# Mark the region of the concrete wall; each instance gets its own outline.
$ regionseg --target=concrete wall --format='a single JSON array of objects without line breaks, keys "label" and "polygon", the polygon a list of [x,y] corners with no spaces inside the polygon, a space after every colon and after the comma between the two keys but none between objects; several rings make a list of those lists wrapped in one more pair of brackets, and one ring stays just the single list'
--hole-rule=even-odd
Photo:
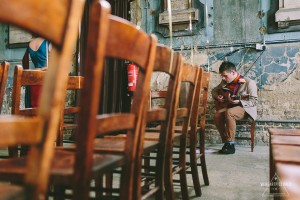
[{"label": "concrete wall", "polygon": [[[210,90],[221,81],[220,77],[217,72],[220,64],[223,60],[228,60],[236,64],[239,72],[244,75],[256,81],[259,89],[258,118],[256,129],[256,142],[262,144],[268,144],[268,136],[267,129],[270,127],[293,127],[298,128],[300,124],[300,105],[298,104],[300,95],[297,91],[300,89],[300,76],[299,72],[300,50],[300,32],[295,30],[292,32],[280,30],[274,31],[272,26],[272,34],[268,34],[268,27],[269,21],[274,13],[274,4],[276,0],[272,1],[242,0],[243,1],[227,0],[216,0],[212,1],[198,0],[193,1],[195,5],[202,4],[204,9],[200,10],[204,13],[203,26],[193,26],[196,30],[193,35],[179,36],[170,38],[162,35],[159,30],[158,17],[161,10],[161,1],[146,1],[140,0],[139,5],[132,8],[142,10],[142,17],[134,20],[140,22],[143,29],[150,33],[156,34],[160,43],[170,46],[177,51],[181,52],[188,62],[202,66],[211,72]],[[213,106],[213,102],[210,95],[207,117],[207,141],[210,143],[220,143],[221,141],[212,121],[212,117],[214,112]],[[163,88],[166,81],[163,76],[154,76],[152,86],[154,90]],[[262,51],[256,49],[256,44],[266,45],[266,49]],[[239,135],[249,131],[244,127],[238,127]],[[180,4],[181,0],[172,0]]]},{"label": "concrete wall", "polygon": [[[299,62],[300,52],[300,32],[295,29],[291,33],[289,29],[276,31],[270,22],[274,13],[274,7],[277,0],[243,0],[239,1],[233,0],[193,0],[194,5],[199,11],[200,18],[198,22],[193,24],[191,33],[184,31],[176,33],[178,35],[170,40],[170,37],[162,35],[162,31],[168,30],[167,27],[163,27],[158,24],[158,16],[163,11],[161,7],[161,0],[137,0],[131,3],[131,11],[132,21],[140,26],[149,33],[154,33],[158,38],[159,42],[170,46],[172,40],[172,48],[182,53],[188,62],[199,65],[204,66],[206,70],[211,71],[211,78],[210,89],[220,82],[220,77],[217,73],[219,65],[223,60],[227,60],[231,61],[237,65],[240,73],[256,80],[259,91],[258,120],[256,130],[258,143],[267,144],[268,140],[267,127],[299,127],[300,114],[299,103],[298,105],[300,94],[297,92],[300,88],[299,80],[300,76]],[[11,63],[9,78],[2,113],[10,113],[10,106],[13,72],[14,65],[21,63],[21,59],[25,51],[24,48],[7,49],[8,30],[6,25],[0,24],[0,61],[7,60]],[[220,143],[220,139],[211,120],[213,114],[212,101],[210,98],[207,116],[207,139],[209,143]],[[153,89],[159,90],[165,88],[167,80],[165,76],[157,73],[152,80]],[[179,8],[186,7],[186,1],[180,0],[172,0],[172,4]],[[265,43],[266,47],[266,51],[256,51],[256,44],[262,44]],[[244,129],[244,126],[238,129]],[[268,33],[272,29],[272,33]]]}]

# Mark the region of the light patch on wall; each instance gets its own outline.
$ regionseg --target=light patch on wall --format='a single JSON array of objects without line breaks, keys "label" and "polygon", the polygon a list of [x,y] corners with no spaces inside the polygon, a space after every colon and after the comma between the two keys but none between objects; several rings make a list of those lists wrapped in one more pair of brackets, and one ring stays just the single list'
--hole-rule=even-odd
[{"label": "light patch on wall", "polygon": [[196,48],[195,47],[194,52],[193,63],[197,65],[203,65],[207,64],[208,58],[207,52],[198,52]]},{"label": "light patch on wall", "polygon": [[153,72],[151,79],[151,90],[154,91],[158,91],[167,90],[167,86],[169,78],[169,77],[166,73],[158,72]]}]

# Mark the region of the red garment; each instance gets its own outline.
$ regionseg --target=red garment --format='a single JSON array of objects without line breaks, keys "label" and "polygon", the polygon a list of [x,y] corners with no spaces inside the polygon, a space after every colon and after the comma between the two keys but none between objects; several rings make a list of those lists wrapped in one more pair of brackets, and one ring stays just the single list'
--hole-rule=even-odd
[{"label": "red garment", "polygon": [[230,83],[226,85],[226,89],[227,88],[231,91],[233,95],[236,95],[238,89],[240,85],[239,80],[241,78],[243,78],[243,75],[242,77],[239,73],[236,78]]},{"label": "red garment", "polygon": [[43,86],[30,86],[30,99],[31,107],[37,107],[39,104],[39,98],[41,93],[42,87]]}]

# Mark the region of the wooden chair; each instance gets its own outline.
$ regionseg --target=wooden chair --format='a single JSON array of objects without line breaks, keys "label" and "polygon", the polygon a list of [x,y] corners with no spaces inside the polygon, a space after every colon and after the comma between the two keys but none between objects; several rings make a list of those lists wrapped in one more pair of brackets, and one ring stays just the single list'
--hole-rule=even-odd
[{"label": "wooden chair", "polygon": [[[188,150],[186,151],[190,158],[190,162],[186,162],[186,168],[191,170],[187,170],[187,173],[190,173],[192,176],[193,184],[196,196],[200,196],[202,195],[199,176],[198,170],[198,166],[201,166],[202,171],[202,175],[204,180],[205,185],[209,185],[209,181],[207,171],[205,155],[205,135],[206,113],[208,97],[208,89],[210,78],[209,72],[203,72],[201,77],[201,71],[200,73],[197,84],[191,112],[190,126],[188,134],[189,141]],[[176,131],[178,131],[178,127],[175,127]],[[197,162],[200,160],[200,163]]]},{"label": "wooden chair", "polygon": [[[205,131],[206,119],[208,96],[208,91],[210,80],[210,73],[208,72],[203,71],[203,75],[202,82],[201,90],[202,98],[200,99],[199,110],[198,119],[197,132],[199,135],[199,142],[200,154],[196,156],[196,164],[200,156],[200,161],[201,162],[196,165],[200,165],[202,170],[202,174],[204,181],[205,185],[209,185],[209,181],[206,164],[205,155]],[[192,171],[192,174],[197,172],[195,169],[193,173]],[[195,159],[191,158],[191,162],[192,160],[194,161]],[[194,186],[196,185],[194,182]],[[190,151],[193,152],[195,151]]]},{"label": "wooden chair", "polygon": [[[14,72],[13,86],[12,95],[12,114],[15,115],[29,116],[31,117],[37,115],[37,107],[29,108],[21,108],[21,95],[22,87],[27,86],[42,86],[44,78],[46,74],[46,71],[36,70],[23,70],[22,66],[16,66]],[[59,147],[63,145],[63,133],[64,129],[69,128],[77,128],[77,124],[68,124],[64,123],[64,115],[69,115],[73,114],[74,115],[79,113],[79,106],[65,106],[61,113],[61,118],[57,136],[56,143]],[[67,90],[73,90],[75,91],[81,89],[83,85],[83,76],[68,76]],[[18,148],[9,148],[9,157],[18,157]],[[21,156],[26,155],[28,148],[22,146],[20,154]]]},{"label": "wooden chair", "polygon": [[[185,104],[178,108],[176,112],[176,118],[181,121],[181,129],[180,133],[174,134],[174,142],[179,141],[179,154],[178,161],[173,155],[173,159],[172,163],[166,164],[168,165],[167,170],[170,171],[166,174],[170,176],[167,183],[170,184],[170,187],[173,188],[173,175],[179,173],[182,198],[185,199],[189,199],[188,192],[187,184],[186,167],[186,159],[187,137],[190,125],[192,111],[195,97],[197,90],[197,84],[201,83],[202,75],[202,69],[188,64],[184,64],[182,70],[181,83],[188,83],[188,92],[186,98]],[[168,148],[172,155],[174,150],[172,145]],[[198,90],[200,90],[200,87],[198,87]]]},{"label": "wooden chair", "polygon": [[[85,80],[80,102],[79,131],[76,140],[76,152],[74,173],[62,175],[67,180],[69,184],[74,182],[79,183],[73,186],[74,197],[78,199],[83,199],[82,193],[88,194],[88,186],[92,178],[95,179],[96,197],[100,199],[104,198],[101,178],[103,174],[110,172],[115,169],[121,167],[122,169],[120,184],[119,194],[122,199],[131,199],[136,192],[133,188],[135,175],[135,161],[137,154],[137,148],[141,130],[141,125],[145,124],[145,104],[148,92],[150,88],[150,80],[153,67],[156,43],[156,37],[148,35],[129,22],[116,16],[110,16],[109,21],[98,20],[105,15],[105,11],[97,9],[98,5],[94,1],[90,11],[89,31],[84,71]],[[101,94],[101,87],[103,72],[103,63],[104,57],[123,59],[127,60],[136,64],[140,67],[138,81],[136,90],[134,94],[131,110],[129,113],[114,113],[97,115],[99,104],[99,94]],[[111,141],[98,138],[119,131],[125,131],[127,134],[127,140],[120,145],[117,143],[109,143]],[[56,175],[57,181],[54,181],[58,188],[65,188],[67,182],[58,180],[62,180],[61,176]],[[112,145],[119,150],[111,149],[103,153],[100,148],[104,148],[108,145]],[[109,34],[110,38],[106,41],[103,39]],[[103,162],[101,163],[94,158],[97,157]],[[74,145],[67,148],[74,149]],[[93,155],[94,150],[97,154]],[[103,32],[107,29],[107,33]]]},{"label": "wooden chair", "polygon": [[[54,199],[61,199],[66,197],[65,192],[66,188],[73,188],[73,199],[88,199],[90,187],[89,186],[91,175],[95,178],[105,171],[111,170],[115,166],[123,165],[125,158],[117,155],[93,155],[93,145],[87,145],[93,143],[98,123],[96,121],[97,108],[90,113],[90,108],[95,108],[96,104],[88,101],[97,101],[99,97],[99,90],[101,79],[100,75],[102,75],[103,69],[103,61],[105,54],[105,48],[109,27],[114,29],[117,25],[109,22],[110,5],[104,1],[93,1],[90,6],[89,34],[87,38],[92,38],[87,43],[87,58],[85,64],[85,75],[91,80],[84,84],[84,88],[81,103],[83,105],[80,120],[80,129],[82,134],[78,137],[77,144],[78,149],[75,153],[71,151],[66,151],[59,149],[55,150],[54,159],[51,165],[51,184],[54,189]],[[9,177],[9,181],[22,182],[22,178],[26,170],[25,165],[25,157],[16,159],[18,162],[11,162],[8,160],[1,161],[8,167],[0,167],[0,178],[4,179]],[[127,193],[123,192],[124,196],[130,196],[129,190],[126,190]],[[97,98],[89,98],[91,94],[97,96]],[[62,88],[65,94],[66,83]],[[95,87],[95,93],[89,92]],[[104,122],[99,124],[105,126],[106,122],[104,119]],[[152,70],[151,65],[147,71]],[[52,141],[48,142],[53,144],[54,137]],[[101,132],[105,130],[100,127]],[[49,73],[50,68],[47,73]]]},{"label": "wooden chair", "polygon": [[[84,77],[82,76],[68,76],[67,92],[73,92],[72,96],[74,101],[72,105],[68,105],[66,99],[66,104],[62,112],[61,113],[61,117],[60,124],[56,141],[56,145],[59,146],[63,146],[63,142],[72,143],[75,141],[71,140],[64,140],[64,131],[68,131],[76,137],[76,135],[78,128],[78,117],[80,109],[80,108],[76,99],[77,92],[79,92],[83,89]],[[64,118],[69,118],[69,120],[68,120]]]},{"label": "wooden chair", "polygon": [[[157,45],[156,50],[155,61],[153,70],[157,73],[163,73],[168,76],[168,90],[163,92],[165,94],[164,105],[148,110],[147,115],[147,125],[155,123],[161,127],[155,135],[155,141],[148,140],[144,142],[144,138],[143,134],[145,126],[142,127],[141,136],[138,142],[140,145],[137,151],[139,154],[136,159],[137,163],[136,171],[138,176],[135,180],[142,180],[142,183],[136,181],[135,190],[137,195],[134,199],[145,199],[155,194],[157,199],[163,199],[163,191],[164,187],[163,183],[164,177],[165,153],[167,147],[172,138],[171,132],[175,122],[174,114],[173,113],[177,104],[175,100],[180,73],[180,68],[182,63],[180,54],[174,52],[167,47],[161,45]],[[101,151],[106,151],[109,149],[121,149],[118,147],[113,147],[118,140],[124,143],[125,134],[119,134],[119,135],[107,137],[105,139],[111,141],[110,146],[106,150],[102,148]],[[141,167],[141,155],[143,154],[144,165],[146,162],[147,164]],[[154,166],[150,166],[149,159],[153,159],[155,163]],[[150,153],[155,151],[156,155],[155,157],[150,157]],[[149,186],[154,183],[156,185],[150,189]],[[151,92],[149,93],[155,95],[156,92]],[[109,180],[110,185],[113,180]],[[98,144],[98,149],[100,149],[100,145]],[[143,170],[143,174],[139,173]]]},{"label": "wooden chair", "polygon": [[250,125],[250,137],[248,136],[236,136],[235,139],[240,140],[250,140],[250,144],[251,152],[255,151],[254,150],[255,142],[255,129],[256,121],[254,120],[250,117],[247,118],[249,119],[244,119],[237,121],[237,125],[240,126],[249,127]]},{"label": "wooden chair", "polygon": [[[0,129],[1,146],[11,146],[19,144],[30,145],[30,151],[28,156],[24,165],[25,170],[21,178],[24,185],[23,194],[20,188],[8,184],[1,186],[0,199],[45,199],[49,177],[50,162],[54,152],[53,142],[56,136],[62,105],[64,98],[64,89],[67,82],[67,76],[71,65],[72,51],[75,46],[79,21],[83,10],[83,1],[40,0],[2,0],[0,10],[0,19],[1,23],[5,23],[20,27],[30,32],[37,34],[51,42],[53,46],[49,69],[44,81],[44,88],[41,95],[40,104],[36,117],[25,117],[16,115],[6,116],[1,116],[0,121],[1,131]],[[18,164],[18,160],[13,159],[0,160],[0,168],[4,168],[13,169],[9,167],[8,163]],[[3,180],[11,181],[10,176],[6,174],[1,173],[0,178]],[[13,197],[9,195],[15,193]]]},{"label": "wooden chair", "polygon": [[[174,128],[175,122],[175,112],[178,102],[176,99],[178,91],[180,76],[180,71],[182,64],[181,55],[172,51],[168,47],[157,46],[157,50],[155,60],[154,71],[167,74],[169,79],[168,80],[167,91],[164,92],[166,95],[164,99],[164,104],[157,108],[152,107],[147,113],[147,123],[152,123],[154,122],[159,123],[160,129],[158,133],[155,134],[157,138],[156,142],[148,140],[144,141],[143,137],[140,142],[141,145],[139,151],[144,153],[145,173],[143,177],[146,181],[144,183],[143,190],[148,189],[150,184],[149,177],[154,178],[155,184],[154,188],[143,195],[143,199],[153,194],[153,190],[158,190],[156,197],[156,199],[163,199],[165,168],[165,164],[166,160],[170,160],[170,154],[166,153],[169,144],[172,143],[172,133]],[[154,158],[156,163],[150,167],[150,161],[147,162],[151,152],[155,151],[156,155]],[[159,97],[160,92],[156,92],[152,91],[150,94],[152,95],[152,98]],[[154,175],[150,173],[154,171]]]},{"label": "wooden chair", "polygon": [[[205,156],[205,133],[206,109],[208,97],[208,89],[210,74],[207,72],[203,72],[203,78],[198,80],[202,81],[198,83],[193,105],[189,128],[187,137],[188,141],[187,149],[186,153],[190,160],[189,162],[186,162],[187,173],[192,175],[196,196],[201,196],[201,189],[198,171],[198,167],[196,166],[201,166],[203,178],[206,186],[210,184],[209,183],[207,172]],[[162,101],[167,97],[166,91],[155,91],[150,93],[150,97],[151,101],[159,100]],[[182,129],[182,126],[175,126],[174,130],[176,133],[180,133]],[[151,128],[147,131],[157,131],[157,128]],[[180,151],[173,151],[173,154],[178,154]],[[179,146],[175,144],[172,146],[179,148]],[[200,163],[197,162],[200,158]]]},{"label": "wooden chair", "polygon": [[[176,100],[178,106],[179,100],[179,93],[181,84],[188,84],[188,93],[185,100],[185,104],[179,108],[175,109],[174,117],[176,118],[178,123],[179,118],[181,126],[172,127],[172,138],[167,146],[168,148],[166,152],[168,156],[166,160],[166,174],[165,183],[166,195],[167,199],[174,199],[173,180],[173,174],[180,174],[180,182],[182,197],[184,199],[189,199],[188,194],[186,174],[186,150],[187,146],[186,144],[188,132],[190,128],[189,124],[191,119],[192,107],[198,83],[201,83],[202,73],[202,68],[198,68],[187,64],[183,64],[182,69],[181,76],[177,90]],[[148,132],[146,133],[145,138],[147,140],[154,140],[158,138],[153,133],[158,130],[155,128],[153,129],[147,129],[147,131],[151,131],[152,133]],[[173,147],[174,146],[173,141],[179,142],[179,151],[174,150]],[[153,94],[154,98],[158,94],[162,97],[166,95],[163,91],[161,93]],[[174,154],[179,154],[178,159],[173,156]],[[198,95],[201,88],[198,86]]]},{"label": "wooden chair", "polygon": [[9,68],[9,63],[5,61],[3,61],[0,66],[0,114],[2,110],[2,108],[3,100],[5,92],[6,84],[8,76]]},{"label": "wooden chair", "polygon": [[[81,163],[89,163],[92,155],[88,152],[94,151],[98,154],[111,155],[109,154],[117,155],[123,159],[106,169],[106,173],[122,166],[119,195],[123,199],[131,199],[137,196],[137,191],[133,189],[137,178],[136,163],[139,155],[138,148],[140,139],[142,136],[142,131],[146,118],[146,103],[150,86],[151,76],[153,69],[156,47],[156,37],[147,34],[128,21],[115,16],[110,16],[109,31],[109,38],[106,43],[105,49],[100,47],[94,54],[98,56],[101,52],[107,58],[123,59],[136,64],[140,68],[137,83],[132,102],[130,113],[114,113],[98,115],[99,97],[103,72],[103,67],[100,71],[100,65],[104,60],[94,61],[94,56],[89,51],[87,54],[85,73],[86,79],[82,93],[81,106],[82,112],[79,119],[80,122],[77,147],[76,171],[89,171],[88,165],[81,165]],[[112,142],[110,139],[104,138],[105,135],[118,132],[125,132],[127,137],[121,142]],[[81,190],[81,188],[89,177],[88,172],[77,177],[76,181],[82,182],[82,186],[78,185],[77,190]],[[92,46],[95,38],[90,35],[88,43]],[[94,63],[95,62],[97,67],[87,67]],[[100,198],[104,198],[102,193],[97,193]],[[102,182],[95,186],[101,186],[102,190]],[[86,134],[86,130],[90,131]],[[86,143],[81,142],[86,140]]]}]

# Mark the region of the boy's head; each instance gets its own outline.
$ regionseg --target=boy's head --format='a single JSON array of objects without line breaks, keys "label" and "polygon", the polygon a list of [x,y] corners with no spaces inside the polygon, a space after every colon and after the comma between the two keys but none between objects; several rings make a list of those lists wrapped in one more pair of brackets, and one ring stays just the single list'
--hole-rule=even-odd
[{"label": "boy's head", "polygon": [[236,77],[237,75],[236,68],[234,64],[230,62],[226,61],[223,61],[219,68],[219,72],[222,77],[222,81],[223,80],[228,83],[232,82]]}]

